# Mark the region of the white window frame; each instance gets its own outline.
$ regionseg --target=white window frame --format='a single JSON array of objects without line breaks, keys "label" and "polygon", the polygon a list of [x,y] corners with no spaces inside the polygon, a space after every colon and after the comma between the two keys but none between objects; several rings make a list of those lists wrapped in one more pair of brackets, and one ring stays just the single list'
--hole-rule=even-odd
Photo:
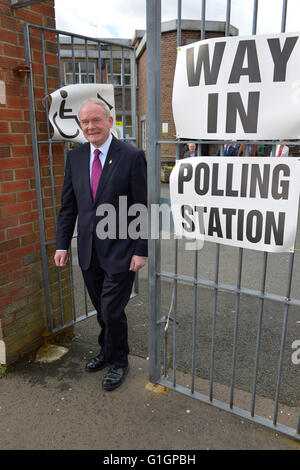
[{"label": "white window frame", "polygon": [[[78,65],[78,69],[77,73],[75,70],[75,83],[81,84],[84,83],[96,83],[96,63],[91,61],[88,62],[88,66],[92,65],[93,67],[93,72],[89,72],[88,75],[93,77],[93,81],[89,81],[87,82],[83,79],[86,79],[86,71],[82,71],[81,68],[83,64],[86,65],[86,61],[76,61],[75,64]],[[64,62],[64,80],[66,85],[69,84],[73,84],[73,71],[71,72],[66,72],[66,66],[71,64],[72,67],[72,62],[69,61],[67,62],[68,61]],[[71,81],[70,83],[66,80],[69,75],[71,77]],[[78,77],[78,81],[76,80]]]},{"label": "white window frame", "polygon": [[[121,69],[120,73],[113,73],[114,82],[115,82],[115,77],[119,77],[119,83],[114,83],[114,87],[115,86],[123,86],[122,78],[125,77],[123,78],[129,77],[129,83],[127,83],[123,84],[126,86],[131,86],[131,72],[130,61],[125,61],[124,65],[126,64],[125,63],[129,65],[130,69],[130,73],[122,73],[123,71],[123,65],[121,60],[114,60],[113,63],[113,68],[115,64],[120,64],[121,68]],[[112,83],[111,79],[110,66],[110,62],[111,61],[107,60],[106,65],[106,71],[107,83]],[[125,81],[126,82],[126,78]]]}]

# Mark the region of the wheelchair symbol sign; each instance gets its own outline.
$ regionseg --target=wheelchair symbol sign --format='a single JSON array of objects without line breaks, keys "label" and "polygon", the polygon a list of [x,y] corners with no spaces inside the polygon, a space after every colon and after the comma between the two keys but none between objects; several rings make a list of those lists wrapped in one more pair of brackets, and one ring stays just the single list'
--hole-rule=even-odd
[{"label": "wheelchair symbol sign", "polygon": [[57,90],[51,94],[51,103],[49,113],[49,119],[54,131],[52,138],[52,140],[63,141],[72,141],[82,143],[86,141],[81,130],[80,123],[78,117],[78,112],[82,103],[89,98],[97,98],[105,102],[108,106],[114,119],[114,125],[111,132],[116,135],[115,122],[115,116],[114,97],[113,86],[105,84],[82,84],[77,85],[70,85]]}]

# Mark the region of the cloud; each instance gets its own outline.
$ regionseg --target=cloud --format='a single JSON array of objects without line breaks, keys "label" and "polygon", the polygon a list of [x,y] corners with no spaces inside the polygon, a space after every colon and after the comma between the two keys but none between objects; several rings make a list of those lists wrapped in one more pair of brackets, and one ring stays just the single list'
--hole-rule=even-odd
[{"label": "cloud", "polygon": [[[146,0],[98,0],[60,0],[55,0],[57,28],[87,36],[108,38],[112,37],[123,38],[132,38],[136,29],[146,29]],[[282,0],[265,0],[258,3],[257,34],[279,32],[281,28],[282,6]],[[254,0],[232,0],[230,21],[232,25],[238,28],[240,35],[252,35],[253,11]],[[212,21],[226,21],[227,0],[208,0],[206,4],[206,19]],[[299,0],[288,0],[286,31],[298,31],[298,26],[300,10]],[[182,19],[201,19],[201,8],[202,2],[194,0],[182,0]],[[162,0],[162,20],[165,21],[177,18],[177,0]]]},{"label": "cloud", "polygon": [[102,37],[125,37],[130,38],[133,36],[135,29],[145,29],[146,25],[146,15],[145,0],[127,0],[126,4],[120,0],[89,0],[85,2],[81,0],[55,0],[56,25],[58,29],[76,33],[84,35]]}]

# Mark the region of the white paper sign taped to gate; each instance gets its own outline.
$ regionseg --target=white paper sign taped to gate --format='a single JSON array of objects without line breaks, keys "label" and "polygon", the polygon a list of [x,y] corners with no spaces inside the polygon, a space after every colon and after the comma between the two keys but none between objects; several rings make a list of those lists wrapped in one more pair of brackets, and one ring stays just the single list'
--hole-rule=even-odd
[{"label": "white paper sign taped to gate", "polygon": [[300,161],[295,158],[282,159],[267,157],[191,157],[177,162],[170,176],[170,198],[176,236],[191,239],[205,240],[227,245],[271,252],[287,252],[293,250],[296,236],[298,216],[300,171]]},{"label": "white paper sign taped to gate", "polygon": [[86,142],[81,129],[78,117],[78,112],[82,103],[89,98],[97,98],[103,100],[109,106],[114,122],[113,126],[111,130],[114,135],[117,136],[115,120],[115,113],[114,90],[113,85],[107,84],[76,84],[63,87],[50,94],[51,102],[49,112],[49,119],[54,131],[52,140],[77,142],[82,143]]},{"label": "white paper sign taped to gate", "polygon": [[276,139],[300,139],[300,77],[299,73],[300,53],[300,33],[281,33],[277,34],[219,38],[200,41],[179,48],[174,79],[172,105],[177,137],[197,139],[261,140]]}]

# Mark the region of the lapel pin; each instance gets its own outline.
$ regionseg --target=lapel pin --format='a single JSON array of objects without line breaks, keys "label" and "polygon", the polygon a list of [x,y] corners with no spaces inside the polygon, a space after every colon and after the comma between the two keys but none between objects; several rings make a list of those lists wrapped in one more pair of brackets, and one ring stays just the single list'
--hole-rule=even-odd
[{"label": "lapel pin", "polygon": [[110,160],[109,163],[110,165],[112,162],[112,160]]}]

